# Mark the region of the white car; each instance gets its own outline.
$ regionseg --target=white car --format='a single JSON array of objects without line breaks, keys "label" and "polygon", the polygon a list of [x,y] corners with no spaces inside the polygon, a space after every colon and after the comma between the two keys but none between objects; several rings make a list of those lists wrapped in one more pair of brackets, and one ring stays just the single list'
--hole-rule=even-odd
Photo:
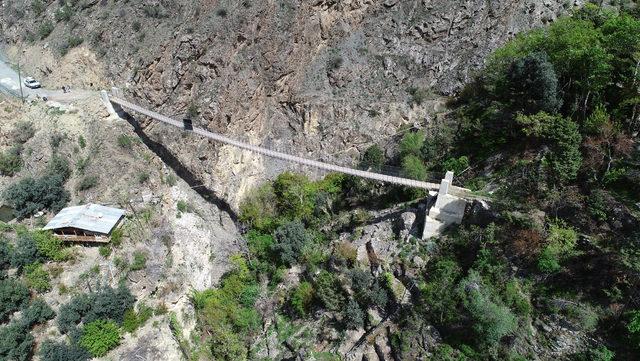
[{"label": "white car", "polygon": [[32,77],[28,77],[24,79],[24,85],[29,88],[33,89],[40,88],[41,86],[41,84],[33,78]]}]

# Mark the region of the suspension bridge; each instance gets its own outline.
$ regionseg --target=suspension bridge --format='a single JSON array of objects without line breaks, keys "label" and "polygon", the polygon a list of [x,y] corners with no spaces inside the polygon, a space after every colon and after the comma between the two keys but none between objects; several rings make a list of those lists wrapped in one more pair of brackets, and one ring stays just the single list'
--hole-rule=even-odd
[{"label": "suspension bridge", "polygon": [[470,190],[452,185],[453,179],[453,172],[448,172],[440,183],[433,183],[363,170],[327,163],[277,151],[243,142],[202,128],[192,126],[191,121],[180,121],[148,109],[123,99],[118,88],[113,88],[111,95],[105,91],[101,91],[101,98],[111,115],[118,116],[126,109],[148,117],[152,119],[213,140],[228,145],[244,150],[276,159],[330,172],[336,172],[372,180],[409,187],[424,189],[429,191],[430,195],[438,195],[426,215],[422,238],[426,239],[440,234],[445,228],[454,223],[461,223],[467,203],[465,199],[478,199]]}]

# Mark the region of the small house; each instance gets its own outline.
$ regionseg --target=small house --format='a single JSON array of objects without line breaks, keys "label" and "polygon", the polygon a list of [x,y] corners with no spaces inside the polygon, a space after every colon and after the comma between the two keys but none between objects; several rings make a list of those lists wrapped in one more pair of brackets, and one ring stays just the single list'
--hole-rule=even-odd
[{"label": "small house", "polygon": [[108,243],[112,231],[118,227],[125,215],[125,211],[120,209],[94,204],[87,204],[78,206],[68,207],[61,210],[43,229],[52,231],[56,236],[65,241],[76,242],[87,242]]}]

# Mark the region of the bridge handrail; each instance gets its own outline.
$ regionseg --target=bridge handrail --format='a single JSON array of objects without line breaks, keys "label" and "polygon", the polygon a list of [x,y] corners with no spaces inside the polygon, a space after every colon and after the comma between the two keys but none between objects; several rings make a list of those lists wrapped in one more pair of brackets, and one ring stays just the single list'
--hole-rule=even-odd
[{"label": "bridge handrail", "polygon": [[[256,153],[275,158],[329,171],[336,172],[374,180],[396,184],[405,186],[430,190],[439,190],[439,184],[392,176],[340,166],[308,159],[276,151],[238,141],[220,134],[214,133],[200,128],[194,127],[188,130],[203,136],[229,145]],[[176,120],[137,105],[115,96],[108,96],[111,102],[167,124],[175,126],[179,128],[185,129],[184,122]],[[460,195],[466,194],[468,190],[458,187],[451,187],[450,193]]]}]

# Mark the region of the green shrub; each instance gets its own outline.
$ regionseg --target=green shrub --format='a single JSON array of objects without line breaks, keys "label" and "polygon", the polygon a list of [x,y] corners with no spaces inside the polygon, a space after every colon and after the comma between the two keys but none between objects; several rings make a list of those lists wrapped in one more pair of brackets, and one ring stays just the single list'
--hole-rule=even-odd
[{"label": "green shrub", "polygon": [[47,173],[52,176],[57,176],[61,177],[64,181],[68,180],[71,174],[71,169],[69,163],[67,159],[57,155],[53,155],[47,167]]},{"label": "green shrub", "polygon": [[342,293],[342,289],[338,281],[334,275],[323,269],[316,277],[315,282],[316,296],[329,311],[336,311],[340,309],[344,303],[344,297]]},{"label": "green shrub", "polygon": [[111,243],[114,247],[118,247],[121,245],[124,235],[124,231],[122,227],[113,230],[110,236]]},{"label": "green shrub", "polygon": [[139,173],[137,177],[137,180],[139,184],[143,184],[149,180],[150,176],[148,172],[144,171],[143,171]]},{"label": "green shrub", "polygon": [[259,187],[250,194],[240,205],[240,215],[239,219],[258,231],[265,231],[269,232],[275,227],[277,214],[276,203],[276,196],[271,185],[270,184],[266,184]]},{"label": "green shrub", "polygon": [[80,45],[85,41],[82,37],[74,36],[70,36],[60,47],[60,52],[61,56],[63,56],[67,54],[70,50]]},{"label": "green shrub", "polygon": [[425,133],[422,131],[418,131],[414,132],[406,132],[399,144],[400,151],[402,156],[410,155],[419,156],[424,145],[425,137]]},{"label": "green shrub", "polygon": [[358,329],[364,327],[364,314],[358,303],[353,299],[348,302],[344,311],[344,317],[343,321],[344,325],[347,329]]},{"label": "green shrub", "polygon": [[33,289],[40,293],[43,293],[51,289],[50,278],[48,273],[44,269],[40,263],[35,263],[25,267],[25,276],[28,286]]},{"label": "green shrub", "polygon": [[547,246],[542,251],[538,258],[537,265],[538,269],[542,272],[547,273],[553,273],[558,271],[562,268],[559,263],[559,254],[555,251],[553,247]]},{"label": "green shrub", "polygon": [[469,160],[467,156],[462,156],[458,158],[453,157],[448,159],[443,162],[443,169],[446,171],[453,171],[455,175],[460,173],[465,170],[469,167]]},{"label": "green shrub", "polygon": [[4,279],[0,281],[0,322],[5,321],[11,314],[24,306],[28,303],[30,296],[29,290],[25,285],[18,281],[13,279]]},{"label": "green shrub", "polygon": [[26,324],[28,328],[34,325],[43,323],[54,318],[56,314],[46,302],[42,298],[37,298],[30,303],[28,307],[24,312],[22,316],[22,322]]},{"label": "green shrub", "polygon": [[93,301],[93,295],[85,294],[81,294],[73,297],[69,303],[65,304],[60,307],[57,319],[58,328],[62,334],[66,334],[75,329],[77,325],[91,308]]},{"label": "green shrub", "polygon": [[429,94],[429,93],[426,89],[414,87],[410,87],[407,91],[411,96],[411,103],[413,104],[420,105],[428,98]]},{"label": "green shrub", "polygon": [[301,282],[294,290],[291,297],[291,303],[292,307],[299,317],[307,317],[310,311],[311,307],[314,297],[314,290],[312,285],[308,282]]},{"label": "green shrub", "polygon": [[525,294],[520,284],[521,283],[514,279],[508,282],[505,286],[505,301],[507,305],[513,308],[519,315],[526,316],[530,315],[532,308],[528,295]]},{"label": "green shrub", "polygon": [[167,16],[167,15],[163,8],[162,9],[160,5],[146,5],[143,7],[143,11],[148,17],[157,18],[162,18]]},{"label": "green shrub", "polygon": [[32,215],[41,210],[47,209],[53,212],[57,212],[64,207],[70,198],[69,194],[64,187],[64,180],[61,176],[48,175],[38,178],[28,177],[10,185],[3,194],[4,198],[11,207],[15,209],[18,218],[23,218]]},{"label": "green shrub", "polygon": [[78,143],[80,147],[81,148],[83,149],[87,146],[85,138],[81,135],[79,135],[78,138]]},{"label": "green shrub", "polygon": [[117,143],[121,148],[130,149],[132,148],[133,144],[133,139],[130,137],[124,134],[122,134],[117,137]]},{"label": "green shrub", "polygon": [[0,327],[0,359],[5,360],[14,360],[25,361],[30,359],[34,343],[34,338],[30,333],[27,325],[21,322],[11,322],[9,325]]},{"label": "green shrub", "polygon": [[100,246],[99,249],[99,253],[102,257],[106,258],[109,257],[112,252],[112,251],[111,247],[107,246]]},{"label": "green shrub", "polygon": [[42,0],[33,0],[31,3],[31,8],[35,15],[38,16],[42,15],[46,9],[46,5],[44,4]]},{"label": "green shrub", "polygon": [[363,155],[360,165],[362,169],[370,169],[375,171],[379,171],[382,167],[385,161],[384,151],[377,145],[373,144],[375,145],[369,146]]},{"label": "green shrub", "polygon": [[40,347],[39,354],[42,361],[88,361],[92,356],[86,350],[75,343],[68,343],[64,341],[59,342],[50,340],[45,340]]},{"label": "green shrub", "polygon": [[406,177],[412,179],[424,181],[427,177],[427,170],[422,160],[418,156],[412,155],[408,155],[403,158],[402,165],[402,174]]},{"label": "green shrub", "polygon": [[135,299],[128,289],[124,284],[120,284],[116,289],[106,286],[101,287],[94,292],[87,294],[82,294],[74,296],[69,303],[62,305],[60,308],[57,320],[59,330],[63,333],[68,333],[76,328],[77,324],[81,322],[87,323],[102,319],[108,320],[112,320],[118,323],[123,323],[125,312],[133,306]]},{"label": "green shrub", "polygon": [[36,131],[31,122],[25,121],[20,121],[15,124],[14,128],[11,133],[14,143],[20,145],[25,143],[34,136]]},{"label": "green shrub", "polygon": [[30,232],[30,236],[34,241],[39,254],[48,259],[55,261],[63,261],[68,259],[69,255],[68,251],[65,247],[61,239],[55,236],[51,231],[38,231]]},{"label": "green shrub", "polygon": [[60,21],[68,22],[71,18],[73,15],[73,9],[70,5],[66,4],[65,4],[61,7],[54,13],[54,17],[57,22],[62,22]]},{"label": "green shrub", "polygon": [[254,306],[257,295],[258,285],[243,259],[239,257],[233,257],[232,261],[235,265],[234,269],[222,278],[220,288],[201,291],[194,291],[191,298],[197,313],[198,324],[203,335],[207,335],[205,342],[215,359],[222,359],[245,360],[247,356],[247,343],[251,340],[250,336],[260,328],[260,317]]},{"label": "green shrub", "polygon": [[273,249],[283,263],[290,265],[296,264],[303,259],[303,251],[306,245],[311,242],[311,238],[301,221],[293,221],[285,224],[278,228],[275,232],[275,242],[273,245]]},{"label": "green shrub", "polygon": [[122,326],[125,331],[132,333],[144,324],[149,319],[153,316],[153,309],[149,307],[144,304],[140,304],[138,308],[138,312],[132,309],[130,309],[125,312]]},{"label": "green shrub", "polygon": [[141,270],[145,268],[146,266],[147,256],[144,252],[140,251],[134,251],[133,256],[133,260],[130,266],[130,270],[135,271]]},{"label": "green shrub", "polygon": [[516,318],[511,312],[508,307],[494,301],[493,291],[483,283],[481,278],[477,272],[472,270],[467,278],[460,283],[459,290],[465,308],[473,320],[473,328],[480,344],[495,345],[505,336],[513,333],[516,329],[518,324]]},{"label": "green shrub", "polygon": [[44,261],[45,257],[40,253],[34,238],[30,234],[26,233],[18,236],[18,237],[11,261],[11,266],[18,268],[18,272],[21,272],[23,268],[33,263]]},{"label": "green shrub", "polygon": [[424,303],[429,305],[430,313],[441,323],[446,323],[456,319],[458,316],[456,309],[458,302],[455,292],[450,291],[455,287],[462,272],[461,268],[455,260],[449,259],[444,259],[437,261],[429,271],[430,277],[429,281],[422,285],[420,285]]},{"label": "green shrub", "polygon": [[41,22],[38,28],[38,35],[42,41],[43,40],[46,39],[53,31],[55,27],[54,23],[49,20],[44,20],[46,21]]},{"label": "green shrub", "polygon": [[84,191],[95,187],[98,183],[98,177],[94,175],[90,175],[82,178],[76,187],[78,191]]},{"label": "green shrub", "polygon": [[20,146],[14,146],[7,151],[0,153],[0,175],[5,176],[13,176],[20,171],[22,167],[21,148]]},{"label": "green shrub", "polygon": [[94,357],[101,357],[107,354],[107,352],[118,346],[120,342],[120,336],[118,327],[114,322],[102,320],[96,320],[84,326],[82,336],[80,337],[79,344],[89,352]]},{"label": "green shrub", "polygon": [[186,212],[190,211],[191,208],[187,202],[183,200],[179,200],[177,203],[177,210],[180,212]]}]

